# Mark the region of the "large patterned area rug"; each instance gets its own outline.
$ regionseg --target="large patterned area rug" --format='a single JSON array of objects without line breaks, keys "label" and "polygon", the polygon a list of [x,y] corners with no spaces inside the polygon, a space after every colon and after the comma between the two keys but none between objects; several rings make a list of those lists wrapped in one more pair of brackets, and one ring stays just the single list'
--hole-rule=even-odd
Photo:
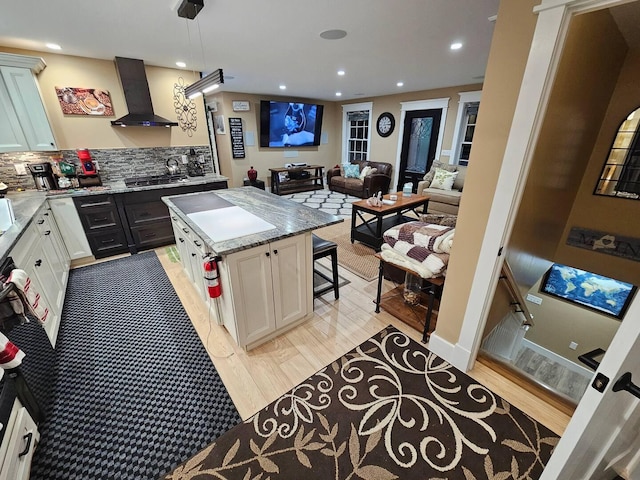
[{"label": "large patterned area rug", "polygon": [[558,440],[555,434],[394,328],[390,326],[323,369],[223,436],[172,472],[166,479],[179,480],[234,479],[290,479],[439,480],[446,479],[477,480],[538,479]]},{"label": "large patterned area rug", "polygon": [[47,410],[47,419],[40,425],[41,439],[34,456],[30,480],[87,480],[112,479],[151,480],[166,474],[241,421],[237,411],[155,253],[148,252],[77,269],[71,271],[62,321],[56,347],[56,382],[53,401]]}]

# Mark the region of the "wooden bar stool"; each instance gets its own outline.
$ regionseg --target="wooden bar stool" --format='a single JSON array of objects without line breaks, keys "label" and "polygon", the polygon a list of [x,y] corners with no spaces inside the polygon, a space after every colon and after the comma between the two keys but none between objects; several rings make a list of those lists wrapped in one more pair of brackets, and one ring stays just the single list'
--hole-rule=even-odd
[{"label": "wooden bar stool", "polygon": [[[313,234],[312,235],[313,247],[314,273],[318,275],[331,284],[318,290],[314,290],[314,298],[319,296],[331,290],[334,291],[335,300],[339,298],[339,285],[338,274],[337,251],[337,243],[323,239]],[[326,256],[331,256],[332,270],[332,278],[329,277],[315,268],[315,261]]]}]

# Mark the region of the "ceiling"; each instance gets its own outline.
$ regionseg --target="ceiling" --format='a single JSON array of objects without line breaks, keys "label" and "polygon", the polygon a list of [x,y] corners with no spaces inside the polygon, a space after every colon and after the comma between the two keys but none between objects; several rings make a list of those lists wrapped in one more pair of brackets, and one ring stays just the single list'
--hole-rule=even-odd
[{"label": "ceiling", "polygon": [[[489,18],[497,14],[498,0],[204,0],[204,7],[194,21],[178,17],[177,10],[180,0],[55,0],[0,0],[0,46],[51,52],[44,45],[48,42],[59,44],[63,49],[56,53],[111,60],[116,56],[142,59],[149,65],[176,68],[175,61],[185,61],[188,70],[209,71],[222,68],[226,77],[222,91],[243,92],[270,95],[286,95],[330,101],[344,100],[461,85],[482,83],[488,56],[494,24]],[[319,34],[328,29],[343,29],[348,35],[340,40],[324,40]],[[449,48],[453,42],[462,42],[462,48],[454,51]],[[345,76],[337,76],[338,69],[345,69]],[[281,84],[287,85],[286,91],[278,89]]]}]

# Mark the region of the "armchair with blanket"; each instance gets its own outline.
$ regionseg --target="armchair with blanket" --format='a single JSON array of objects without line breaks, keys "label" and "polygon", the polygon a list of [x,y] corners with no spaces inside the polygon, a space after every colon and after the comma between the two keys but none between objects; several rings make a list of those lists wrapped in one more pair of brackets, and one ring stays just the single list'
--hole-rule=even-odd
[{"label": "armchair with blanket", "polygon": [[342,167],[337,166],[327,171],[327,184],[330,190],[339,192],[363,198],[368,198],[380,191],[384,194],[388,193],[389,187],[391,180],[391,173],[392,165],[388,163],[364,161],[352,161],[351,163]]}]

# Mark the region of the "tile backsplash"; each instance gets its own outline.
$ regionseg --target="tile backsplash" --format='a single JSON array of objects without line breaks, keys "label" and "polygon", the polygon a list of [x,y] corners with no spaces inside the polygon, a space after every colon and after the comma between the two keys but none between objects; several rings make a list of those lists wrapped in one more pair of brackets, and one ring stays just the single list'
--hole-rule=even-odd
[{"label": "tile backsplash", "polygon": [[[203,155],[205,159],[204,168],[205,173],[213,173],[213,167],[211,151],[208,146],[187,147],[124,148],[120,149],[90,149],[92,159],[97,162],[103,185],[129,177],[166,174],[166,160],[173,159],[177,160],[183,174],[186,174],[186,166],[182,165],[181,156],[189,153],[190,148],[194,148],[196,155]],[[38,163],[49,162],[54,155],[62,155],[64,160],[79,167],[79,162],[76,150],[63,150],[55,152],[14,152],[0,153],[0,181],[6,184],[13,191],[19,188],[30,190],[35,190],[35,184],[33,178],[27,168],[27,175],[18,175],[13,164],[28,163]]]}]

